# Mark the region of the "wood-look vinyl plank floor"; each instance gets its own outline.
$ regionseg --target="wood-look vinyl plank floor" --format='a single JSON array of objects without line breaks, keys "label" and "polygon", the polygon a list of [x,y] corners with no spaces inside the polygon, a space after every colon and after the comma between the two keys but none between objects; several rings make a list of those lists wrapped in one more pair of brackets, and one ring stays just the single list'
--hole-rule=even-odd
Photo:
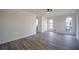
[{"label": "wood-look vinyl plank floor", "polygon": [[75,37],[74,35],[68,35],[59,33],[51,32],[45,32],[43,33],[39,33],[35,35],[27,37],[13,41],[3,44],[0,45],[0,50],[79,50],[79,42]]}]

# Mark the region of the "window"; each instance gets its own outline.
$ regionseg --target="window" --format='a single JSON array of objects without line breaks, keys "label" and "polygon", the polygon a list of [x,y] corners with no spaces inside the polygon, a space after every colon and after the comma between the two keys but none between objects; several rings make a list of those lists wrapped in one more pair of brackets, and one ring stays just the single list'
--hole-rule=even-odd
[{"label": "window", "polygon": [[36,26],[38,26],[38,19],[36,19]]},{"label": "window", "polygon": [[53,29],[53,20],[51,18],[49,21],[49,29]]},{"label": "window", "polygon": [[73,18],[70,17],[66,18],[66,30],[67,32],[71,32],[72,28],[72,19]]}]

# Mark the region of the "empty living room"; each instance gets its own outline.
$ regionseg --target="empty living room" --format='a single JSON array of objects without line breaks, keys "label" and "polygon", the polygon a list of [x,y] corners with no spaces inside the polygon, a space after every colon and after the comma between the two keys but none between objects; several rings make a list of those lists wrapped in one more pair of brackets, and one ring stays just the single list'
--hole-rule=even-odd
[{"label": "empty living room", "polygon": [[79,7],[79,1],[77,0],[0,0],[0,59],[79,59]]},{"label": "empty living room", "polygon": [[77,9],[0,9],[0,50],[79,50],[79,10]]}]

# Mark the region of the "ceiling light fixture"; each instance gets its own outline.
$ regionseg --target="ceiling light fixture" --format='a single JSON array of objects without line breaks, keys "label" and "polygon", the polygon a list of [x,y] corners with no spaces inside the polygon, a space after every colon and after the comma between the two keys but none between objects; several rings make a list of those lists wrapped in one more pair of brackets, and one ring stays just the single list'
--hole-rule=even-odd
[{"label": "ceiling light fixture", "polygon": [[48,13],[45,15],[51,16],[55,16],[55,9],[47,9],[46,8],[45,13]]},{"label": "ceiling light fixture", "polygon": [[48,13],[52,12],[52,9],[47,9],[46,12]]},{"label": "ceiling light fixture", "polygon": [[54,13],[55,10],[53,9],[46,9],[46,13]]}]

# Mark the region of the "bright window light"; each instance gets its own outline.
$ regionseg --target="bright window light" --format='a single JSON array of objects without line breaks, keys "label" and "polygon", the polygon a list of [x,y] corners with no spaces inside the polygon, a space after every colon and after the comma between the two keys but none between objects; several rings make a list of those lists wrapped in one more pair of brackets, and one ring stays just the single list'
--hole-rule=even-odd
[{"label": "bright window light", "polygon": [[53,29],[53,20],[51,18],[49,21],[49,29]]},{"label": "bright window light", "polygon": [[73,18],[70,17],[66,18],[66,30],[67,32],[71,32],[72,28],[72,19]]},{"label": "bright window light", "polygon": [[38,26],[38,19],[36,19],[36,26]]}]

